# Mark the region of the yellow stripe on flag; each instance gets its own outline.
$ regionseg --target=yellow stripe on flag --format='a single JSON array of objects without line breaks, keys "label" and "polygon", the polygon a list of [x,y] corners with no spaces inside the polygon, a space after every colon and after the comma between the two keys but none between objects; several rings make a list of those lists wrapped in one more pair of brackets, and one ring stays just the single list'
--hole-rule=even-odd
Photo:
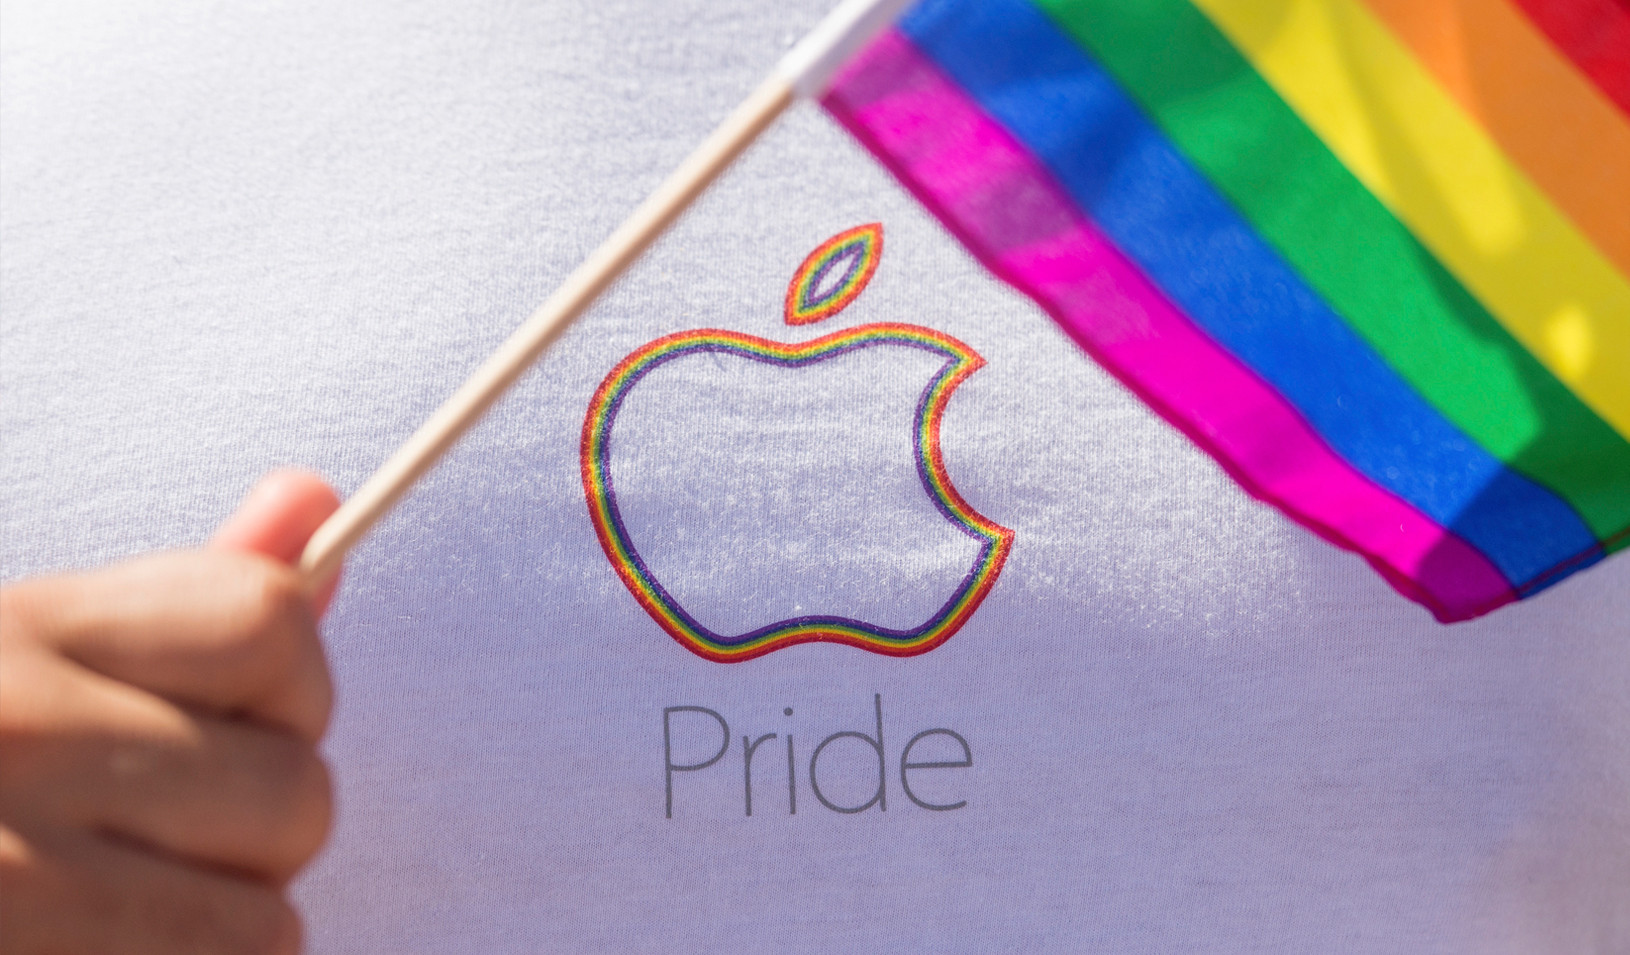
[{"label": "yellow stripe on flag", "polygon": [[1621,434],[1630,437],[1630,284],[1489,138],[1359,0],[1192,0],[1223,32],[1356,177],[1403,221],[1527,349]]}]

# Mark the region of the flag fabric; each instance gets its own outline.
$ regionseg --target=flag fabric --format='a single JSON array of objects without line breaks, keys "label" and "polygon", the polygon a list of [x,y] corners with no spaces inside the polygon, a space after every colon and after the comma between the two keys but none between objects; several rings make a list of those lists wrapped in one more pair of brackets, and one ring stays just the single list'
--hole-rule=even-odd
[{"label": "flag fabric", "polygon": [[1218,461],[1242,486],[1332,542],[1360,553],[1397,589],[1446,621],[1468,619],[1538,592],[1630,543],[1630,43],[1600,40],[1630,36],[1630,8],[1601,0],[924,0],[844,67],[822,103],[993,272],[1031,297],[1105,368]]}]

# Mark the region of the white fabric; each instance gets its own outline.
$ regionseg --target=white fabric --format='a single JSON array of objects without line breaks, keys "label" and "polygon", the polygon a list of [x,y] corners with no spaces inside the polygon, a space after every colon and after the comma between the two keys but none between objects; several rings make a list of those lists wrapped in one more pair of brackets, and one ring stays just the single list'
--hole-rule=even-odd
[{"label": "white fabric", "polygon": [[[1035,308],[991,279],[817,108],[791,113],[354,555],[326,631],[341,695],[331,743],[340,807],[333,843],[297,888],[315,953],[998,951],[1078,952],[1621,953],[1630,950],[1630,563],[1620,557],[1488,619],[1445,629],[1369,570],[1246,497],[1210,462],[1077,353]],[[200,541],[267,467],[302,463],[351,490],[820,17],[824,0],[307,1],[7,0],[0,10],[0,427],[5,579]],[[626,353],[670,331],[713,326],[791,342],[871,320],[920,323],[961,338],[989,362],[952,397],[942,430],[947,471],[974,508],[1017,532],[1009,564],[971,623],[935,652],[899,661],[839,646],[800,646],[737,666],[705,662],[664,635],[614,575],[589,523],[577,458],[583,414],[597,383]],[[871,351],[796,372],[690,357],[646,379],[616,434],[632,532],[695,613],[730,629],[809,609],[911,623],[956,583],[969,555],[911,481],[907,418],[924,368]],[[886,250],[874,284],[846,313],[804,331],[781,324],[781,297],[797,263],[831,233],[872,220],[886,224]],[[875,734],[874,694],[883,711],[887,809],[840,815],[820,805],[805,779],[813,746],[839,730]],[[663,709],[705,706],[729,721],[732,749],[713,768],[673,775],[673,819],[665,818]],[[902,745],[930,727],[967,739],[972,767],[914,771],[919,797],[965,808],[922,810],[898,786]],[[876,754],[849,736],[821,756],[827,799],[857,805],[872,792]],[[709,716],[670,713],[674,761],[705,760],[719,735]],[[774,733],[754,757],[754,816],[745,816],[741,736]],[[797,815],[787,814],[784,735],[797,745]],[[958,761],[954,739],[923,741],[913,761]]]}]

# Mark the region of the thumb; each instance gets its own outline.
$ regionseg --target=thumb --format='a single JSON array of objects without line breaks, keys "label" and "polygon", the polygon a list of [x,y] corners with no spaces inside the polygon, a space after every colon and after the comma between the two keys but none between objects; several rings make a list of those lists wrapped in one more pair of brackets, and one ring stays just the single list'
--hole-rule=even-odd
[{"label": "thumb", "polygon": [[[312,534],[341,504],[337,493],[320,477],[310,472],[295,470],[280,470],[269,473],[250,491],[233,515],[224,522],[210,541],[209,548],[261,554],[287,564],[295,564]],[[319,612],[325,609],[333,593],[335,582],[329,582],[313,602]]]}]

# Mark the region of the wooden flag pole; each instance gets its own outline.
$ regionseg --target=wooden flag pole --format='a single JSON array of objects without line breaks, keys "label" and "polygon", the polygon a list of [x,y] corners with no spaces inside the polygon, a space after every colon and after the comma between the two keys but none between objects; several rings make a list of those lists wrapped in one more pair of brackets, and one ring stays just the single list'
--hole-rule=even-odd
[{"label": "wooden flag pole", "polygon": [[909,0],[847,0],[786,56],[779,66],[591,256],[471,376],[310,538],[298,566],[308,585],[315,588],[333,577],[346,554],[515,382],[684,211],[800,95],[815,95],[847,57],[896,17]]},{"label": "wooden flag pole", "polygon": [[513,384],[679,216],[794,100],[793,86],[777,74],[765,82],[567,279],[349,499],[313,535],[301,556],[300,571],[313,586],[334,576],[344,556]]}]

